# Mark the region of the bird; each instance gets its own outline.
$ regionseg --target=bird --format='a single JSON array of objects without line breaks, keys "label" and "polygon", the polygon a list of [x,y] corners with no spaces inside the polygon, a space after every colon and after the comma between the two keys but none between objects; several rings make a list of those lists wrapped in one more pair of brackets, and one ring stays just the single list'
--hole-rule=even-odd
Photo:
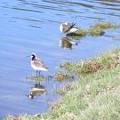
[{"label": "bird", "polygon": [[78,30],[77,26],[76,28],[74,23],[64,22],[65,23],[61,23],[60,26],[60,30],[61,32],[69,34],[70,33],[74,33]]},{"label": "bird", "polygon": [[30,60],[31,66],[36,72],[36,76],[37,76],[37,72],[39,72],[39,76],[40,76],[40,72],[43,71],[48,71],[48,69],[44,64],[37,56],[35,53],[32,53],[31,58],[31,62]]}]

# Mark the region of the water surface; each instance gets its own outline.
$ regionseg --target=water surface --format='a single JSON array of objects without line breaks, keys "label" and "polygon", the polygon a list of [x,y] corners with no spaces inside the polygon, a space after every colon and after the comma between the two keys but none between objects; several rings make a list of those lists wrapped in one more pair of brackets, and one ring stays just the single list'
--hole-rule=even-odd
[{"label": "water surface", "polygon": [[71,49],[64,49],[59,46],[60,41],[65,35],[59,32],[59,24],[65,21],[74,22],[79,26],[86,28],[98,22],[105,21],[113,22],[119,24],[120,24],[120,0],[53,0],[5,0],[0,0],[0,67],[1,65],[0,74],[0,116],[8,114],[17,114],[28,113],[32,114],[40,112],[40,113],[44,112],[48,110],[49,104],[54,101],[60,97],[55,91],[65,83],[59,83],[54,80],[50,80],[42,83],[49,93],[44,94],[37,98],[32,100],[28,99],[27,95],[29,90],[33,87],[35,83],[34,81],[26,80],[26,77],[34,73],[30,67],[29,60],[26,56],[31,55],[32,51],[33,52],[37,53],[44,62],[49,68],[49,72],[45,73],[41,73],[46,76],[52,75],[59,64],[64,61],[71,60],[87,59],[92,57],[103,52],[112,48],[120,47],[120,29],[112,30],[107,30],[104,36],[99,37],[95,37],[87,36],[78,41],[78,45],[73,45]]}]

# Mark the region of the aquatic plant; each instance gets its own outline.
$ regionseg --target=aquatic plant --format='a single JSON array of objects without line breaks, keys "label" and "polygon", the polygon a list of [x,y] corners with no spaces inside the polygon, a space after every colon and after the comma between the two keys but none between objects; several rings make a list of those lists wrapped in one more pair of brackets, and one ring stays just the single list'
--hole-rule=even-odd
[{"label": "aquatic plant", "polygon": [[105,31],[103,30],[110,29],[115,29],[120,27],[120,25],[115,24],[108,22],[102,22],[98,23],[94,24],[96,25],[91,26],[87,29],[85,29],[79,28],[78,31],[77,31],[73,33],[68,33],[67,36],[70,36],[74,38],[76,35],[76,39],[80,39],[79,38],[87,35],[96,36],[101,36],[105,34]]},{"label": "aquatic plant", "polygon": [[119,25],[108,22],[101,22],[96,24],[92,27],[98,29],[102,29],[103,30],[104,29],[117,28],[119,27]]},{"label": "aquatic plant", "polygon": [[86,30],[85,30],[81,28],[79,28],[76,32],[72,33],[68,33],[67,36],[85,36],[87,34]]},{"label": "aquatic plant", "polygon": [[26,79],[31,80],[39,81],[43,81],[47,79],[46,77],[42,76],[28,76],[30,77],[26,77]]}]

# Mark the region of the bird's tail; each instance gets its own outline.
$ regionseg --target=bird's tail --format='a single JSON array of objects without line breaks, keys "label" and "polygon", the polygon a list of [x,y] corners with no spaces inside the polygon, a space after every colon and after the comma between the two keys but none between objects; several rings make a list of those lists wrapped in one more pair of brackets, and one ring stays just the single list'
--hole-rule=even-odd
[{"label": "bird's tail", "polygon": [[48,71],[48,69],[49,68],[45,67],[44,66],[43,71]]}]

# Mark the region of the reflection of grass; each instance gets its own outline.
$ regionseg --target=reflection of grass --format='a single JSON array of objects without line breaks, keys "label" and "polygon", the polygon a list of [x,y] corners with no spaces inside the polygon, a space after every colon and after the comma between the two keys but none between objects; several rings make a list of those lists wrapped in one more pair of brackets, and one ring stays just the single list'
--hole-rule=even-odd
[{"label": "reflection of grass", "polygon": [[[20,116],[21,120],[29,120],[33,119],[38,120],[120,120],[120,64],[119,66],[120,60],[120,50],[116,50],[111,53],[106,54],[102,56],[89,61],[86,61],[82,63],[81,62],[76,64],[70,63],[65,66],[64,67],[70,71],[72,70],[72,72],[76,74],[76,72],[79,73],[78,80],[73,82],[69,85],[62,89],[61,94],[63,94],[64,95],[62,100],[58,101],[51,107],[51,111],[48,113],[41,116],[30,116],[32,115],[24,116]],[[82,66],[86,75],[85,77],[80,77],[82,71],[81,66]],[[86,74],[86,71],[89,71],[89,74]],[[96,68],[92,68],[91,64]],[[100,67],[95,67],[97,66],[102,66]],[[89,67],[91,68],[87,67],[86,66],[91,66]],[[100,63],[98,64],[95,63]],[[85,70],[84,67],[86,68]],[[79,72],[76,71],[78,70]]]},{"label": "reflection of grass", "polygon": [[47,79],[43,76],[28,76],[30,77],[26,77],[26,79],[38,81],[43,81]]}]

